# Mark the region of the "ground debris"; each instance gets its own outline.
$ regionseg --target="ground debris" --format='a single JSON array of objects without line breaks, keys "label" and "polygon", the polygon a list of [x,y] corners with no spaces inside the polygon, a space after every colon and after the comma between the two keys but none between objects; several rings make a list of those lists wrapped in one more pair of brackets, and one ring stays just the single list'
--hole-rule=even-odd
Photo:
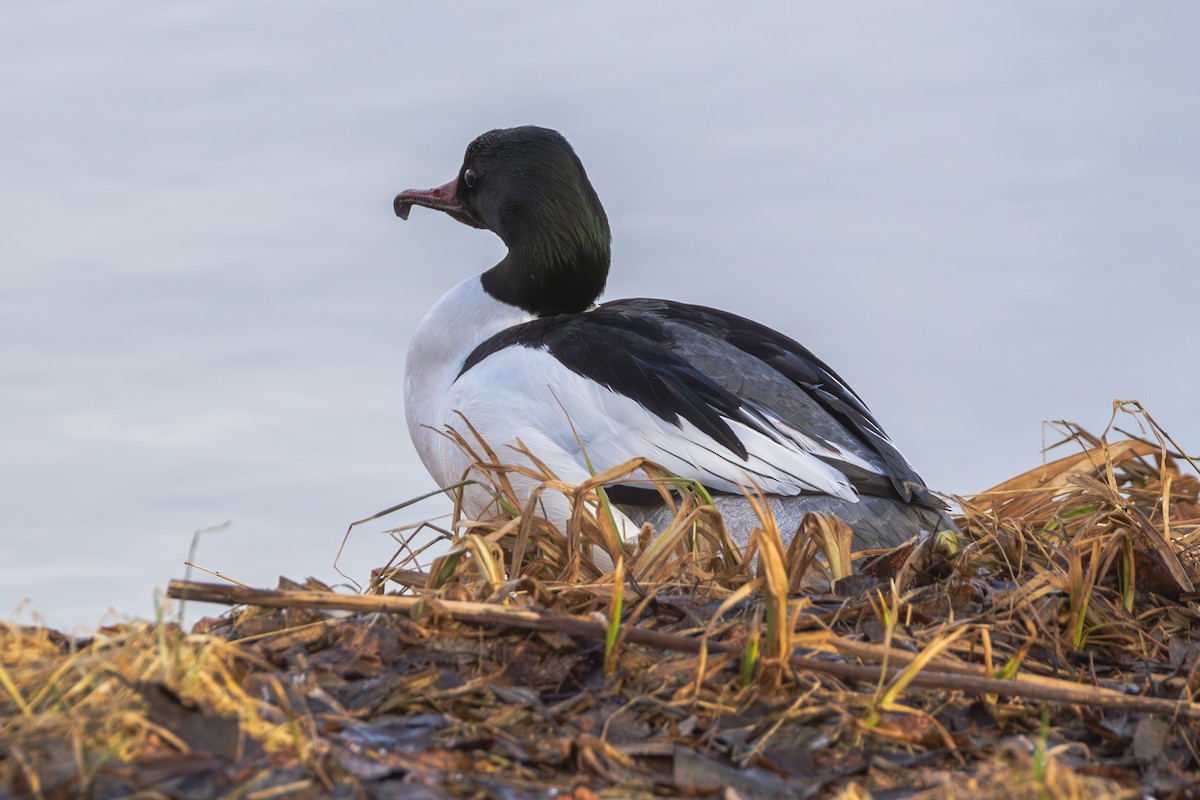
[{"label": "ground debris", "polygon": [[[645,537],[634,551],[609,550],[610,569],[592,554],[613,542],[594,512],[565,533],[517,515],[460,523],[450,551],[426,567],[408,561],[376,571],[380,581],[363,594],[336,593],[317,582],[282,581],[277,591],[173,581],[171,595],[235,606],[186,632],[164,621],[104,628],[85,640],[14,624],[0,626],[0,795],[54,798],[147,795],[177,798],[603,798],[1200,797],[1200,605],[1197,594],[1200,515],[1194,465],[1175,448],[1131,438],[1113,443],[1067,427],[1083,450],[961,500],[960,531],[861,556],[848,574],[836,519],[807,523],[786,548],[769,518],[744,554],[732,548],[696,493],[672,483],[683,525]],[[546,484],[585,502],[618,470],[581,489]],[[479,468],[503,492],[505,468],[490,457]],[[652,465],[629,466],[654,479]]]}]

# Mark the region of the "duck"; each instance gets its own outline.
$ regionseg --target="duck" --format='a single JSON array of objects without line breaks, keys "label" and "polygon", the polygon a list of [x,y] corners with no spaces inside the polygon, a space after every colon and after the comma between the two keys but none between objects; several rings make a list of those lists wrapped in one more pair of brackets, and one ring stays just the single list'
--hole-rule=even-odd
[{"label": "duck", "polygon": [[[419,323],[409,344],[404,377],[404,404],[408,431],[423,464],[440,487],[459,482],[473,462],[455,438],[485,442],[505,460],[551,471],[559,480],[576,485],[607,469],[641,457],[708,490],[731,538],[743,547],[761,521],[746,497],[749,486],[766,498],[786,545],[808,511],[837,515],[852,529],[856,549],[891,548],[922,534],[955,529],[944,505],[926,486],[855,391],[832,368],[786,334],[729,312],[674,300],[637,298],[598,302],[609,277],[612,238],[607,215],[578,155],[561,133],[545,127],[525,126],[487,131],[468,144],[458,173],[443,186],[402,191],[394,200],[395,214],[406,221],[416,205],[499,236],[508,252],[497,264],[458,283],[438,300]],[[633,480],[607,487],[625,537],[649,525],[661,531],[673,515],[659,492]],[[464,491],[464,512],[479,517],[496,501],[491,492],[475,484]],[[540,513],[561,524],[571,515],[567,498],[542,492]],[[513,472],[514,490],[524,497],[537,490],[537,478]]]}]

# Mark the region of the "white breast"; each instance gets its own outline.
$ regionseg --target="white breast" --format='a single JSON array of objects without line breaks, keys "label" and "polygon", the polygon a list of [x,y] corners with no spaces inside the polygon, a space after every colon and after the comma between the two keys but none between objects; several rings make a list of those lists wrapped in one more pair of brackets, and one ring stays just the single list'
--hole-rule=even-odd
[{"label": "white breast", "polygon": [[411,438],[423,463],[436,481],[443,486],[456,482],[468,464],[466,457],[440,432],[449,424],[461,429],[461,421],[456,421],[450,390],[466,358],[478,345],[498,332],[532,318],[527,312],[494,299],[483,290],[479,276],[473,276],[459,284],[442,297],[423,318],[412,339],[407,356],[405,375],[405,412]]}]

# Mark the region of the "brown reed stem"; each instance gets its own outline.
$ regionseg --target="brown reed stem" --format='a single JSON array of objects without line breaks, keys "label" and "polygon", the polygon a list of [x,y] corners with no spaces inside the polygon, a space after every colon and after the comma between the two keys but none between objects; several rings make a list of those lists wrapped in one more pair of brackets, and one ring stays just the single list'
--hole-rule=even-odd
[{"label": "brown reed stem", "polygon": [[[527,608],[516,608],[485,603],[445,600],[430,596],[415,597],[343,595],[329,592],[250,589],[241,586],[172,580],[166,594],[175,599],[234,605],[244,604],[263,607],[339,610],[361,613],[427,613],[467,623],[507,625],[531,630],[552,631],[603,641],[608,628],[603,621]],[[1129,695],[1105,688],[1040,677],[1035,681],[1018,677],[1006,680],[927,668],[912,680],[912,685],[976,694],[994,694],[1071,705],[1086,705],[1200,719],[1200,704],[1187,701]],[[793,654],[788,661],[793,668],[872,683],[892,679],[901,669],[851,663],[820,656]],[[632,627],[625,629],[625,641],[666,650],[697,653],[705,644],[702,639]],[[708,652],[730,652],[740,650],[740,646],[728,642],[707,641]]]}]

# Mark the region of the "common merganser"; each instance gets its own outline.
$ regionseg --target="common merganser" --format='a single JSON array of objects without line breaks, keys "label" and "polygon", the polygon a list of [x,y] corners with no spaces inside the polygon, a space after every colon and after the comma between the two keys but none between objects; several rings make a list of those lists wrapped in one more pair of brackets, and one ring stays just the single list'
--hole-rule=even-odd
[{"label": "common merganser", "polygon": [[[680,477],[695,480],[712,492],[731,538],[743,545],[759,522],[742,493],[751,482],[767,495],[782,532],[790,538],[807,510],[838,514],[854,529],[856,547],[892,547],[920,531],[952,530],[954,525],[856,393],[834,371],[797,342],[765,326],[724,311],[667,300],[629,299],[594,305],[605,286],[610,264],[610,230],[607,216],[578,156],[558,131],[528,126],[488,131],[469,144],[457,176],[437,189],[404,191],[394,199],[395,214],[406,220],[413,204],[438,210],[465,224],[497,233],[509,251],[497,265],[458,284],[438,301],[419,324],[409,348],[405,373],[405,409],[410,435],[426,468],[441,486],[458,482],[471,463],[444,431],[468,432],[464,420],[497,451],[519,441],[562,480],[575,484],[634,457],[645,457]],[[608,490],[634,532],[645,521],[660,529],[671,517],[656,490],[616,486]],[[567,499],[544,493],[543,512],[559,523],[568,515]],[[477,487],[466,490],[467,513],[479,514],[493,498]],[[518,492],[531,492],[535,481],[511,475]]]}]

